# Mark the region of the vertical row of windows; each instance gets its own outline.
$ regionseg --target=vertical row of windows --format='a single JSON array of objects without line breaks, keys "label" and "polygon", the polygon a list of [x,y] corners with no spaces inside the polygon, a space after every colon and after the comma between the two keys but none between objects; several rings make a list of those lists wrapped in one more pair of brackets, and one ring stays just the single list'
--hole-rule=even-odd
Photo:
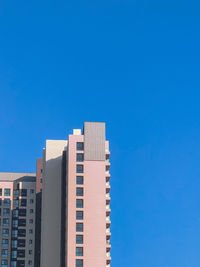
[{"label": "vertical row of windows", "polygon": [[[81,245],[83,244],[84,240],[83,234],[84,228],[83,220],[84,218],[84,213],[83,209],[84,205],[84,201],[82,197],[84,196],[84,190],[83,186],[84,182],[84,178],[83,175],[77,175],[76,178],[76,197],[77,195],[76,204],[76,209],[77,207],[76,214],[76,247],[75,256],[80,257],[84,255],[83,247]],[[79,174],[83,174],[84,172],[84,165],[79,163],[84,161],[84,154],[83,152],[81,153],[77,153],[76,156],[76,161],[80,164],[76,164],[76,173]],[[84,143],[82,142],[77,142],[77,151],[83,151],[84,149]],[[83,259],[77,258],[79,259],[76,259],[76,267],[83,267]]]}]

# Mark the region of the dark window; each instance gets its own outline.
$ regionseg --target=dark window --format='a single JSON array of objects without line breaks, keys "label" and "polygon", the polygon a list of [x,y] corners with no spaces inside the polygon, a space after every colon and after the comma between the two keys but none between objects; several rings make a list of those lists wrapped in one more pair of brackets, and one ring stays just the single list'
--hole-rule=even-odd
[{"label": "dark window", "polygon": [[13,217],[16,217],[14,218],[18,217],[19,212],[20,211],[16,209],[12,211]]},{"label": "dark window", "polygon": [[18,229],[18,236],[21,237],[25,237],[26,235],[26,229]]},{"label": "dark window", "polygon": [[30,204],[33,204],[34,203],[34,199],[30,199]]},{"label": "dark window", "polygon": [[2,239],[2,247],[8,247],[8,239]]},{"label": "dark window", "polygon": [[8,256],[8,249],[2,249],[1,254],[2,258],[7,258]]},{"label": "dark window", "polygon": [[13,250],[12,253],[12,257],[13,259],[17,258],[17,250]]},{"label": "dark window", "polygon": [[32,224],[33,224],[33,219],[29,219],[29,223]]},{"label": "dark window", "polygon": [[12,240],[11,243],[11,247],[13,248],[17,248],[17,242],[18,244],[17,240]]},{"label": "dark window", "polygon": [[10,206],[11,204],[11,200],[6,198],[3,200],[3,205],[6,206]]},{"label": "dark window", "polygon": [[15,208],[19,207],[19,200],[14,200],[14,207],[17,207]]},{"label": "dark window", "polygon": [[33,209],[30,209],[30,212],[31,214],[35,212],[34,211]]},{"label": "dark window", "polygon": [[83,188],[79,187],[77,188],[76,189],[76,196],[83,196]]},{"label": "dark window", "polygon": [[17,225],[22,226],[26,226],[26,219],[19,219],[19,224]]},{"label": "dark window", "polygon": [[21,199],[21,207],[26,207],[27,205],[27,200],[25,199]]},{"label": "dark window", "polygon": [[33,194],[34,193],[34,189],[30,189],[30,193]]},{"label": "dark window", "polygon": [[18,230],[12,230],[12,238],[17,238],[18,236]]},{"label": "dark window", "polygon": [[17,263],[17,267],[25,267],[25,261],[23,260],[18,260]]},{"label": "dark window", "polygon": [[17,262],[15,261],[11,261],[11,267],[17,267]]},{"label": "dark window", "polygon": [[19,190],[14,190],[14,197],[19,197]]},{"label": "dark window", "polygon": [[19,209],[19,216],[26,216],[26,209]]},{"label": "dark window", "polygon": [[0,209],[0,217],[1,215],[1,207]]},{"label": "dark window", "polygon": [[83,208],[83,199],[77,199],[76,202],[76,208]]},{"label": "dark window", "polygon": [[77,150],[80,150],[78,151],[83,150],[84,150],[84,143],[82,142],[77,142]]},{"label": "dark window", "polygon": [[83,247],[76,247],[76,256],[83,256]]},{"label": "dark window", "polygon": [[79,232],[83,232],[83,223],[76,223],[76,231]]},{"label": "dark window", "polygon": [[9,229],[2,229],[2,235],[3,237],[7,237],[9,234]]},{"label": "dark window", "polygon": [[18,247],[25,247],[25,239],[18,239]]},{"label": "dark window", "polygon": [[21,189],[20,192],[20,194],[22,197],[26,197],[27,195],[27,189]]},{"label": "dark window", "polygon": [[8,267],[8,260],[1,260],[1,267]]},{"label": "dark window", "polygon": [[18,250],[17,253],[17,257],[25,258],[25,250]]},{"label": "dark window", "polygon": [[84,154],[82,153],[77,153],[76,156],[76,161],[79,162],[83,162],[84,160]]},{"label": "dark window", "polygon": [[29,243],[30,244],[32,244],[32,240],[30,238]]},{"label": "dark window", "polygon": [[18,226],[18,220],[13,220],[12,223],[13,228],[17,228]]},{"label": "dark window", "polygon": [[8,208],[3,208],[3,216],[9,216],[10,214],[10,209]]},{"label": "dark window", "polygon": [[29,229],[29,234],[33,234],[33,230],[31,229]]},{"label": "dark window", "polygon": [[4,196],[10,196],[10,189],[5,188],[4,191]]},{"label": "dark window", "polygon": [[0,196],[2,196],[2,188],[0,188]]},{"label": "dark window", "polygon": [[83,235],[76,235],[76,244],[83,244]]},{"label": "dark window", "polygon": [[3,218],[3,226],[9,226],[9,218]]},{"label": "dark window", "polygon": [[77,176],[76,179],[76,183],[79,184],[83,184],[83,176]]},{"label": "dark window", "polygon": [[83,173],[83,165],[77,164],[76,167],[76,172],[79,173]]},{"label": "dark window", "polygon": [[83,260],[79,259],[76,259],[76,267],[83,267]]},{"label": "dark window", "polygon": [[83,211],[76,211],[76,219],[79,220],[83,220]]},{"label": "dark window", "polygon": [[2,204],[2,199],[0,199],[0,207]]}]

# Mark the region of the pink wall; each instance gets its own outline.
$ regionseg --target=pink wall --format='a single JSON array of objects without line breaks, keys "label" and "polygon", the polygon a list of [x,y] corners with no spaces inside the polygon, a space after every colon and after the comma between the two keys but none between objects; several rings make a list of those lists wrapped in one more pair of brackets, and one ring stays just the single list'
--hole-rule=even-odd
[{"label": "pink wall", "polygon": [[36,175],[36,193],[37,193],[41,192],[42,186],[42,181],[41,183],[42,175],[43,165],[43,161],[40,157],[39,159],[37,159]]},{"label": "pink wall", "polygon": [[[106,267],[106,196],[105,189],[106,191],[105,168],[105,161],[85,161],[82,163],[76,163],[76,142],[84,142],[84,135],[69,135],[68,152],[69,159],[68,172],[68,244],[67,259],[69,267],[75,267],[75,260],[79,258],[84,260],[84,266],[91,267]],[[79,222],[84,222],[84,233],[76,233],[76,210],[83,210],[76,208],[76,198],[84,198],[84,220]],[[76,164],[84,164],[84,173],[79,175],[84,175],[84,197],[76,197]],[[76,234],[83,234],[84,238],[84,245],[77,245],[84,248],[84,257],[76,257],[76,238]],[[82,187],[79,184],[78,187]],[[106,145],[108,148],[108,143]]]}]

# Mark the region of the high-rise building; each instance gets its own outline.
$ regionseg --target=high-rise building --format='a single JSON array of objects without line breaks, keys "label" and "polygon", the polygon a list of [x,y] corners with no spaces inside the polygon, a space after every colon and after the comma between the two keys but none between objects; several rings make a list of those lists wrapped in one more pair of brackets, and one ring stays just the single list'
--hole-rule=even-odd
[{"label": "high-rise building", "polygon": [[25,173],[0,173],[0,261],[1,267],[30,267],[34,266],[35,232],[35,184],[35,174]]},{"label": "high-rise building", "polygon": [[110,243],[110,183],[110,174],[109,169],[110,165],[109,158],[110,154],[109,149],[109,143],[105,138],[105,123],[89,122],[85,122],[83,132],[78,129],[73,130],[73,134],[69,135],[67,140],[47,140],[44,152],[43,162],[41,163],[42,175],[42,190],[41,243],[41,267],[109,267],[111,262],[110,251],[111,246]]}]

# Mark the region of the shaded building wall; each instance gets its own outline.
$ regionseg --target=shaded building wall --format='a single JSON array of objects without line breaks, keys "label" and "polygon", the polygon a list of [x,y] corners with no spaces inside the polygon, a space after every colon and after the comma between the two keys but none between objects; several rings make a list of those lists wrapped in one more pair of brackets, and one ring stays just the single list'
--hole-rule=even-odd
[{"label": "shaded building wall", "polygon": [[38,160],[37,158],[36,173],[36,207],[35,226],[35,265],[33,266],[37,267],[40,267],[41,247],[41,215],[42,197],[42,183],[43,165],[43,161],[40,157]]}]

